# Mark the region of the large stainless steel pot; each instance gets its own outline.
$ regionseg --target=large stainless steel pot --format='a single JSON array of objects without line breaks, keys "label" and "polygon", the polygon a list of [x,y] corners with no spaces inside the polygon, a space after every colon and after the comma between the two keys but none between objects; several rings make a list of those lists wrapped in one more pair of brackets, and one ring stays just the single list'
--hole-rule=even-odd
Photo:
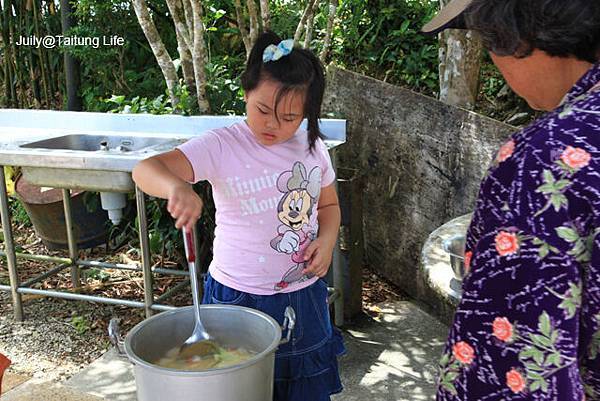
[{"label": "large stainless steel pot", "polygon": [[220,344],[227,346],[244,347],[257,353],[251,359],[232,367],[198,372],[177,370],[159,367],[153,364],[170,349],[180,346],[192,332],[194,321],[192,306],[161,313],[138,324],[127,335],[124,342],[120,339],[116,320],[111,321],[109,328],[109,337],[122,353],[122,348],[134,366],[138,400],[143,401],[183,400],[230,401],[272,401],[273,385],[274,355],[278,344],[288,342],[295,323],[295,314],[290,306],[285,312],[284,329],[288,329],[286,339],[281,338],[282,329],[274,319],[259,311],[245,307],[230,305],[201,305],[200,310],[201,318],[207,330]]}]

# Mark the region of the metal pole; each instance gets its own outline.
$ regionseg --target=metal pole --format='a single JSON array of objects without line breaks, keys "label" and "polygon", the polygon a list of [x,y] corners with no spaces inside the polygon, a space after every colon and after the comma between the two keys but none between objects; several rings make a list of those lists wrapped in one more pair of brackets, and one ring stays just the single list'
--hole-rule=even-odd
[{"label": "metal pole", "polygon": [[[38,261],[51,262],[55,262],[70,265],[72,264],[72,260],[68,258],[64,258],[51,256],[34,254],[22,253],[16,252],[15,254],[17,259],[33,260]],[[6,253],[0,250],[0,257],[7,257]]]},{"label": "metal pole", "polygon": [[[105,269],[115,269],[137,271],[141,271],[142,267],[135,264],[122,264],[118,263],[116,264],[104,262],[83,260],[78,260],[74,262],[79,266],[94,267]],[[70,265],[72,264],[71,258],[65,258],[42,255],[23,253],[16,252],[15,254],[17,259],[31,260],[49,262],[53,262]],[[154,273],[181,276],[189,276],[189,271],[152,267],[151,270]],[[4,251],[0,251],[0,257],[6,257],[6,253]]]},{"label": "metal pole", "polygon": [[31,285],[41,281],[58,273],[64,269],[72,265],[70,264],[62,264],[38,276],[32,278],[26,281],[21,284],[21,287],[30,287]]},{"label": "metal pole", "polygon": [[185,280],[178,284],[174,287],[170,289],[166,292],[157,298],[156,301],[158,303],[162,302],[167,299],[179,292],[187,286],[190,285],[190,279],[185,279]]},{"label": "metal pole", "polygon": [[15,320],[22,321],[24,316],[23,311],[21,296],[17,291],[19,284],[19,279],[16,268],[16,258],[12,233],[10,214],[8,206],[8,198],[4,170],[4,166],[0,166],[0,214],[3,230],[5,247],[7,258],[7,263],[9,272],[10,286],[13,304],[13,309]]},{"label": "metal pole", "polygon": [[142,268],[144,284],[144,298],[146,317],[152,316],[153,292],[153,278],[150,263],[149,240],[147,225],[147,221],[145,201],[145,195],[141,189],[136,184],[136,196],[139,227],[140,247],[142,264]]},{"label": "metal pole", "polygon": [[[335,325],[339,327],[343,326],[344,322],[344,278],[342,268],[340,247],[339,234],[338,233],[332,259],[333,271],[333,287],[339,294],[338,298],[334,300],[334,313],[335,311],[334,321]],[[331,154],[332,166],[336,174],[335,187],[336,193],[338,193],[337,172],[337,154],[336,149],[332,149]]]},{"label": "metal pole", "polygon": [[[142,270],[141,266],[136,265],[120,264],[115,264],[103,262],[95,261],[86,261],[80,260],[75,263],[81,266],[91,267],[95,267],[103,269],[115,269],[136,271],[140,271]],[[161,274],[181,276],[190,276],[188,271],[169,269],[163,268],[156,268],[152,267],[150,272]]]},{"label": "metal pole", "polygon": [[[145,303],[117,298],[111,298],[87,295],[75,293],[47,290],[43,290],[28,288],[22,288],[22,287],[17,289],[19,294],[29,294],[73,300],[103,303],[115,305],[122,305],[130,307],[144,308],[146,307]],[[175,309],[176,307],[158,304],[154,304],[150,307],[155,310],[165,311]],[[0,290],[10,290],[10,286],[0,285]]]},{"label": "metal pole", "polygon": [[[72,261],[76,262],[78,258],[78,250],[73,226],[71,202],[70,191],[69,189],[62,189],[65,220],[65,222],[67,233],[67,238],[69,251],[69,255]],[[76,263],[72,263],[71,268],[71,277],[73,288],[78,288],[81,286],[79,268]]]}]

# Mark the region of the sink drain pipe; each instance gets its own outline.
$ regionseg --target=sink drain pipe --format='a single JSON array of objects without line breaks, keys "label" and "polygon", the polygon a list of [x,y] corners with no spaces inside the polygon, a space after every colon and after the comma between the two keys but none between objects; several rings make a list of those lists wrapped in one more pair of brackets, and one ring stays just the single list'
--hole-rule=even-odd
[{"label": "sink drain pipe", "polygon": [[118,225],[122,219],[123,213],[123,209],[126,205],[126,196],[124,193],[106,192],[101,192],[100,195],[102,208],[107,211],[110,219],[114,225]]}]

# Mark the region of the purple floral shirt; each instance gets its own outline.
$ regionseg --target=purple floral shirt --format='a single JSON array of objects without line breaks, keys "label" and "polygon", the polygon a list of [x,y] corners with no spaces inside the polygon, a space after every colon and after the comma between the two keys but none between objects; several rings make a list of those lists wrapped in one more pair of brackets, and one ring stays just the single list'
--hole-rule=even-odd
[{"label": "purple floral shirt", "polygon": [[516,134],[503,145],[482,183],[473,219],[468,231],[465,258],[469,272],[463,282],[463,293],[440,365],[437,401],[544,400],[571,401],[600,400],[600,88],[600,64],[596,64],[572,88],[562,105]]}]

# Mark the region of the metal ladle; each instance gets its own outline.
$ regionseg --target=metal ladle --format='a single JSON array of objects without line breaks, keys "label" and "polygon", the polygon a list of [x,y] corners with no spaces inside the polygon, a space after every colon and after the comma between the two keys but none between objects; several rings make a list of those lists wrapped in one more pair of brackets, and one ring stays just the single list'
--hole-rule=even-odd
[{"label": "metal ladle", "polygon": [[195,320],[195,325],[192,334],[184,343],[180,349],[178,358],[186,358],[194,356],[204,357],[219,353],[219,346],[213,340],[202,324],[200,316],[200,305],[197,274],[196,270],[195,261],[194,235],[193,231],[187,232],[184,226],[182,230],[184,238],[184,245],[186,257],[188,264],[190,276],[190,282],[192,291],[193,305]]}]

